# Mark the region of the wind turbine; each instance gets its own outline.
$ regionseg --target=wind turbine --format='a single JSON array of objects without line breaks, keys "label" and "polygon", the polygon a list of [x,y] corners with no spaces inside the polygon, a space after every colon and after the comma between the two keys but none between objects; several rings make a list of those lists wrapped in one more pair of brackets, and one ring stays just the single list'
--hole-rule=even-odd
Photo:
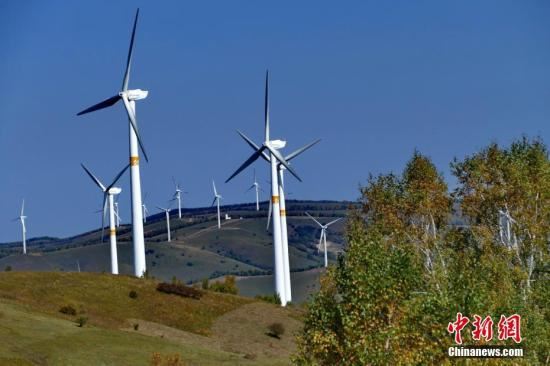
[{"label": "wind turbine", "polygon": [[323,241],[324,243],[324,257],[325,267],[328,267],[328,257],[327,253],[326,234],[327,230],[329,226],[341,220],[343,218],[339,218],[328,223],[323,225],[317,220],[307,212],[306,213],[307,217],[308,216],[314,221],[321,227],[321,233],[319,241],[318,250],[322,243]]},{"label": "wind turbine", "polygon": [[145,200],[147,196],[147,194],[146,192],[142,205],[142,209],[143,223],[146,223],[146,219],[148,214],[148,210],[145,203]]},{"label": "wind turbine", "polygon": [[148,160],[141,137],[138,132],[137,123],[135,101],[144,99],[148,96],[148,91],[137,89],[129,90],[128,86],[130,75],[133,47],[139,13],[139,7],[136,12],[130,43],[124,76],[123,78],[122,89],[119,93],[101,102],[78,113],[77,115],[81,115],[112,106],[122,99],[129,121],[129,142],[131,183],[132,211],[132,232],[134,255],[134,270],[135,276],[139,277],[143,276],[146,270],[145,247],[144,240],[142,210],[140,173],[139,164],[139,147],[141,150],[147,162]]},{"label": "wind turbine", "polygon": [[255,189],[256,199],[256,211],[259,211],[259,188],[260,190],[259,184],[256,179],[256,172],[254,168],[254,180],[252,185],[247,190],[245,193],[250,191],[251,189]]},{"label": "wind turbine", "polygon": [[28,217],[24,215],[24,211],[25,201],[23,198],[21,209],[19,217],[13,219],[12,221],[18,221],[18,219],[21,223],[22,229],[22,238],[23,250],[23,254],[27,254],[26,245],[26,228],[25,221]]},{"label": "wind turbine", "polygon": [[214,180],[212,180],[214,194],[214,198],[211,206],[213,206],[215,202],[217,205],[217,211],[218,229],[222,228],[221,227],[220,208],[220,201],[222,198],[222,197],[217,191]]},{"label": "wind turbine", "polygon": [[121,188],[114,186],[130,166],[129,164],[122,169],[114,179],[110,185],[106,187],[91,171],[87,169],[85,165],[81,164],[82,167],[95,184],[102,190],[103,196],[102,227],[101,239],[103,242],[104,222],[107,206],[109,206],[109,223],[111,263],[111,270],[112,274],[118,274],[118,263],[116,242],[116,229],[115,220],[114,197],[122,192]]},{"label": "wind turbine", "polygon": [[170,208],[165,208],[158,206],[156,206],[158,209],[165,212],[166,221],[167,231],[167,241],[170,242],[171,242],[170,222]]},{"label": "wind turbine", "polygon": [[[226,183],[242,171],[260,157],[270,163],[271,167],[271,197],[273,221],[274,265],[275,289],[281,300],[282,306],[285,306],[287,302],[291,300],[290,271],[288,261],[288,243],[285,239],[286,235],[286,219],[280,219],[287,214],[280,206],[280,198],[281,188],[279,182],[279,165],[285,168],[300,181],[301,180],[286,158],[282,156],[279,150],[285,147],[287,141],[277,140],[270,140],[269,115],[269,100],[268,96],[269,82],[269,76],[266,70],[264,109],[264,116],[265,124],[263,144],[260,147],[238,130],[238,133],[255,152],[226,180]],[[306,146],[291,154],[291,158],[295,157],[316,143],[315,142]]]},{"label": "wind turbine", "polygon": [[118,202],[116,199],[114,203],[116,222],[116,226],[117,228],[121,225],[120,224],[119,207]]},{"label": "wind turbine", "polygon": [[181,195],[182,193],[186,193],[188,192],[183,192],[180,188],[180,184],[175,181],[174,177],[172,177],[175,188],[175,192],[172,200],[177,200],[178,204],[178,216],[180,220],[182,218],[181,211]]}]

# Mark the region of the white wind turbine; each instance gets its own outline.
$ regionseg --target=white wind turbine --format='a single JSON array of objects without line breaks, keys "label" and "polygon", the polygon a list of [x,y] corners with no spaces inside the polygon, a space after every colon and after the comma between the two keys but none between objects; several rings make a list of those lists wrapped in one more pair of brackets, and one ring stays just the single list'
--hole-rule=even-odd
[{"label": "white wind turbine", "polygon": [[24,211],[25,201],[23,198],[21,209],[19,217],[13,219],[12,221],[19,221],[21,222],[22,230],[22,236],[23,254],[27,254],[26,245],[26,228],[25,221],[28,217],[24,215]]},{"label": "white wind turbine", "polygon": [[325,267],[328,267],[327,243],[326,240],[326,233],[329,226],[343,219],[339,218],[330,222],[326,224],[322,224],[307,212],[306,213],[307,217],[308,216],[314,221],[321,227],[321,233],[318,246],[318,251],[322,243],[324,243],[324,259]]},{"label": "white wind turbine", "polygon": [[167,241],[170,242],[171,242],[170,220],[170,208],[165,208],[158,206],[156,206],[158,209],[165,212],[166,221],[167,233]]},{"label": "white wind turbine", "polygon": [[146,270],[145,247],[144,240],[142,210],[141,188],[139,162],[139,147],[141,150],[147,162],[148,160],[141,137],[138,132],[136,114],[135,101],[144,99],[148,96],[148,91],[137,89],[129,90],[128,86],[130,75],[133,47],[139,13],[139,9],[137,9],[134,22],[124,76],[122,86],[122,90],[116,95],[78,113],[77,115],[81,115],[112,106],[120,100],[122,100],[129,120],[129,133],[131,186],[132,212],[132,232],[134,255],[134,272],[135,276],[139,277],[143,276]]},{"label": "white wind turbine", "polygon": [[220,201],[222,198],[222,197],[217,191],[214,180],[212,180],[214,194],[214,198],[211,206],[213,206],[215,202],[217,205],[217,211],[218,229],[222,228],[221,227],[220,208]]},{"label": "white wind turbine", "polygon": [[[286,219],[281,219],[287,214],[280,205],[280,195],[282,191],[279,181],[279,165],[285,168],[300,181],[301,181],[296,172],[291,167],[288,161],[278,150],[285,147],[287,141],[277,140],[270,140],[269,115],[269,100],[268,96],[269,82],[268,72],[266,72],[264,109],[265,130],[263,143],[260,147],[239,131],[238,133],[255,152],[226,180],[226,183],[255,161],[260,157],[269,162],[271,166],[271,195],[273,222],[274,264],[275,289],[281,301],[282,306],[286,306],[286,303],[291,300],[290,272],[288,258],[288,242],[286,239]],[[295,157],[308,148],[314,145],[317,141],[291,154],[291,158]]]},{"label": "white wind turbine", "polygon": [[95,184],[102,190],[103,194],[102,227],[101,239],[103,242],[104,222],[107,206],[109,207],[109,224],[111,264],[111,274],[118,274],[118,256],[117,258],[115,213],[114,202],[114,196],[115,196],[121,193],[121,188],[114,186],[117,182],[130,166],[129,164],[120,171],[109,186],[106,187],[91,171],[87,169],[85,165],[81,164],[82,167]]},{"label": "white wind turbine", "polygon": [[245,192],[245,193],[251,191],[249,190],[255,189],[256,201],[256,211],[259,211],[259,191],[260,187],[259,184],[256,179],[256,172],[254,168],[254,179],[253,183]]},{"label": "white wind turbine", "polygon": [[147,198],[147,194],[146,192],[142,205],[142,209],[143,223],[146,223],[146,219],[148,214],[148,210],[145,203],[145,199]]},{"label": "white wind turbine", "polygon": [[181,194],[184,193],[188,193],[183,191],[180,188],[180,184],[176,182],[175,178],[173,176],[173,181],[175,188],[175,192],[172,200],[176,200],[178,203],[178,216],[180,220],[182,218],[181,209],[182,205],[181,204]]},{"label": "white wind turbine", "polygon": [[117,229],[120,225],[120,221],[119,208],[118,202],[119,201],[115,200],[114,205],[115,209],[116,225]]}]

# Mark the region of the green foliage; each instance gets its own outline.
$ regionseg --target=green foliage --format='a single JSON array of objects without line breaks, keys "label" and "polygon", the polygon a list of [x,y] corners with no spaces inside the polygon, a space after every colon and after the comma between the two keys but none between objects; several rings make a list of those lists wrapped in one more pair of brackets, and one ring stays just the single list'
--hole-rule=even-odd
[{"label": "green foliage", "polygon": [[[238,294],[238,289],[236,285],[236,280],[235,276],[227,275],[224,280],[223,282],[215,282],[210,285],[209,284],[209,289],[216,292],[234,294],[234,295]],[[203,284],[204,286],[204,281]]]},{"label": "green foliage", "polygon": [[[449,363],[444,351],[453,341],[447,330],[447,324],[454,320],[458,311],[469,316],[477,314],[498,319],[501,314],[522,314],[522,346],[529,352],[518,364],[544,364],[550,351],[550,311],[547,306],[550,293],[548,270],[550,227],[550,164],[546,148],[539,140],[521,139],[504,150],[494,144],[461,162],[455,160],[451,166],[459,184],[451,196],[443,179],[429,159],[415,152],[402,175],[388,174],[370,178],[361,191],[362,209],[350,212],[346,233],[348,246],[335,267],[329,269],[321,281],[321,289],[308,306],[303,332],[298,338],[298,352],[294,360],[298,364],[340,365],[431,364]],[[515,221],[511,226],[510,242],[503,242],[499,223],[499,211],[508,210]],[[453,214],[465,225],[453,226],[452,203],[460,204],[460,210]],[[466,344],[475,344],[469,331],[462,332]],[[493,344],[507,344],[496,339]]]},{"label": "green foliage", "polygon": [[278,305],[282,304],[281,303],[281,301],[279,295],[275,293],[276,294],[270,295],[256,295],[255,298],[256,299],[266,302]]},{"label": "green foliage", "polygon": [[200,299],[203,293],[199,290],[192,287],[186,286],[182,284],[173,284],[164,282],[157,285],[157,291],[169,294],[173,294],[184,297],[195,299]]}]

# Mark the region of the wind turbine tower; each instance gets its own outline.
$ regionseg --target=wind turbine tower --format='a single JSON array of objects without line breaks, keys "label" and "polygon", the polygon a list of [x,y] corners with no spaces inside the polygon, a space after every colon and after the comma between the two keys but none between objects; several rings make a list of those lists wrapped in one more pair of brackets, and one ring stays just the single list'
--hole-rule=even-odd
[{"label": "wind turbine tower", "polygon": [[320,236],[318,248],[320,247],[323,242],[324,244],[324,266],[328,268],[328,257],[327,253],[326,234],[327,230],[329,226],[341,220],[343,218],[339,218],[328,223],[323,225],[317,220],[307,212],[306,213],[307,217],[308,216],[314,221],[321,227],[321,234]]},{"label": "wind turbine tower", "polygon": [[25,201],[23,198],[20,214],[20,216],[12,220],[13,221],[20,221],[22,229],[22,236],[23,254],[27,254],[26,245],[26,228],[25,221],[28,217],[24,215],[24,211]]},{"label": "wind turbine tower", "polygon": [[220,207],[220,201],[222,198],[222,197],[217,191],[214,180],[212,180],[214,195],[214,200],[213,198],[212,206],[213,206],[215,202],[217,206],[217,213],[218,229],[222,228],[221,227]]},{"label": "wind turbine tower", "polygon": [[[291,295],[290,274],[288,258],[288,241],[286,237],[286,212],[284,208],[284,200],[282,203],[280,198],[284,199],[284,192],[281,187],[281,183],[282,173],[278,172],[283,168],[287,170],[300,181],[301,180],[295,171],[291,167],[288,161],[297,156],[318,142],[318,140],[290,154],[288,158],[282,156],[279,150],[285,147],[286,141],[270,139],[269,112],[269,100],[268,96],[269,86],[269,79],[268,72],[266,72],[265,90],[264,111],[265,130],[264,131],[264,141],[261,147],[257,145],[242,133],[238,132],[239,134],[255,152],[226,180],[226,183],[255,161],[260,157],[270,163],[271,171],[271,198],[273,230],[274,254],[274,266],[275,288],[276,292],[280,297],[282,306],[285,306],[287,302],[291,301]],[[285,220],[280,218],[285,216]]]},{"label": "wind turbine tower", "polygon": [[254,168],[254,180],[252,185],[247,190],[245,193],[253,189],[255,189],[256,201],[256,211],[259,211],[259,190],[260,188],[256,178],[256,172]]},{"label": "wind turbine tower", "polygon": [[130,76],[133,47],[139,13],[139,9],[137,9],[134,22],[122,86],[122,90],[116,95],[78,113],[77,115],[81,115],[112,106],[120,100],[122,100],[128,116],[129,124],[129,146],[131,182],[132,216],[132,232],[134,255],[134,272],[135,276],[139,277],[143,276],[146,270],[145,248],[143,226],[141,188],[139,162],[139,150],[140,148],[147,162],[148,160],[141,137],[138,132],[137,123],[135,101],[147,98],[148,91],[137,89],[129,90],[128,87]]},{"label": "wind turbine tower", "polygon": [[104,223],[105,216],[108,204],[109,210],[109,225],[110,243],[111,265],[111,274],[118,274],[118,261],[117,250],[115,213],[114,202],[114,196],[115,196],[121,193],[121,188],[114,186],[117,182],[130,166],[129,164],[121,170],[109,186],[106,187],[91,171],[87,169],[85,165],[81,164],[82,167],[95,184],[102,190],[103,194],[102,228],[101,240],[103,241]]},{"label": "wind turbine tower", "polygon": [[167,242],[171,242],[170,220],[170,208],[165,208],[158,206],[156,206],[158,209],[165,212],[166,221],[167,233]]}]

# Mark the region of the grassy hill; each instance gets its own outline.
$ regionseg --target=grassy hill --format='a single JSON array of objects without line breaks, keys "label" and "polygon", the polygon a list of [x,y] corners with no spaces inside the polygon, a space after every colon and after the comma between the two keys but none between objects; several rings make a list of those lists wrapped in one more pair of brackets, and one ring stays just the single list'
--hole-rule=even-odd
[{"label": "grassy hill", "polygon": [[[179,219],[174,209],[171,214],[172,243],[166,243],[167,238],[164,213],[149,216],[145,227],[147,267],[151,276],[166,280],[176,277],[190,283],[227,274],[246,276],[269,276],[273,268],[273,250],[271,233],[266,230],[267,203],[263,202],[259,212],[250,204],[222,206],[222,214],[228,213],[233,219],[222,221],[222,228],[217,230],[215,208],[183,209],[183,219]],[[32,239],[28,242],[29,256],[20,254],[20,243],[8,243],[0,245],[0,270],[9,267],[17,271],[76,271],[79,264],[81,271],[94,272],[110,272],[109,245],[100,241],[100,229],[69,238],[59,239],[49,237]],[[350,202],[312,201],[288,201],[288,223],[290,266],[292,271],[304,271],[322,266],[323,258],[317,247],[320,231],[316,224],[303,213],[307,211],[325,221],[345,215]],[[118,231],[119,273],[133,274],[133,258],[130,225],[122,225]],[[273,293],[272,280],[267,277],[239,281],[239,286],[246,295]],[[330,260],[334,260],[343,247],[343,230],[346,223],[342,221],[330,227],[328,235]],[[301,291],[307,286],[314,286],[316,277],[295,274],[299,279],[295,293],[297,299],[305,299],[309,293]],[[302,286],[301,281],[306,279],[313,281]]]},{"label": "grassy hill", "polygon": [[[124,276],[88,273],[32,272],[0,272],[0,365],[148,365],[154,352],[165,354],[178,354],[188,365],[286,365],[295,346],[293,335],[301,326],[301,310],[296,308],[281,308],[277,306],[237,296],[207,292],[198,300],[157,292],[155,281]],[[280,322],[287,330],[279,339],[268,335],[267,326],[273,322]],[[68,305],[78,310],[76,315],[60,314],[60,308]],[[82,328],[77,326],[75,319],[82,316],[88,318],[88,323]],[[136,291],[138,295],[135,299],[129,296],[129,291]]]}]

